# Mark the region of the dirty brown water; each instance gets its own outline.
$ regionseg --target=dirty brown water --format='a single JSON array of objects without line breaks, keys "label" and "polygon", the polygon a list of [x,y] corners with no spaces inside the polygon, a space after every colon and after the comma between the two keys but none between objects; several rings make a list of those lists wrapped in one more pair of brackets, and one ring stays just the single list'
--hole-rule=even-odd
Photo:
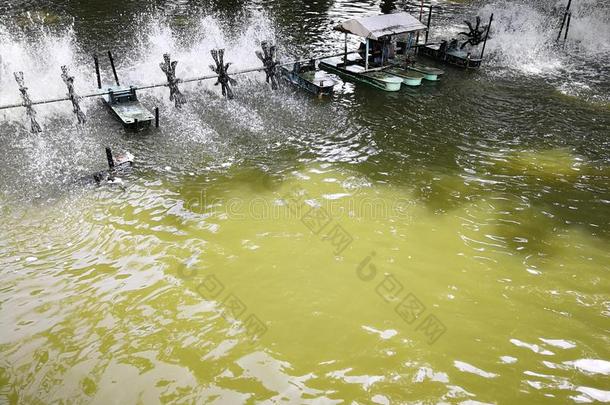
[{"label": "dirty brown water", "polygon": [[[239,77],[235,101],[222,100],[214,83],[181,86],[190,101],[182,112],[173,109],[165,88],[139,94],[145,105],[161,109],[161,128],[138,134],[125,133],[94,99],[83,104],[90,122],[79,128],[67,104],[37,107],[43,134],[29,134],[23,110],[0,112],[0,220],[0,403],[317,403],[552,403],[610,401],[610,176],[608,139],[610,124],[608,10],[601,1],[576,4],[572,38],[565,51],[546,46],[557,22],[554,2],[444,3],[433,36],[456,33],[462,19],[495,11],[498,25],[488,46],[490,58],[482,72],[448,71],[440,82],[391,94],[344,82],[330,100],[318,100],[287,87],[275,93],[263,85],[264,76]],[[223,45],[237,68],[255,67],[258,42],[271,37],[287,57],[341,51],[341,36],[331,29],[340,20],[380,12],[378,1],[259,2],[123,1],[91,2],[33,0],[0,5],[0,104],[19,101],[11,71],[23,69],[33,99],[64,95],[59,66],[70,64],[81,94],[94,87],[90,53],[114,49],[123,82],[150,83],[164,80],[157,64],[166,50],[178,60],[181,78],[209,73],[210,49]],[[105,145],[134,153],[137,165],[121,187],[77,185],[74,180],[103,168]]]}]

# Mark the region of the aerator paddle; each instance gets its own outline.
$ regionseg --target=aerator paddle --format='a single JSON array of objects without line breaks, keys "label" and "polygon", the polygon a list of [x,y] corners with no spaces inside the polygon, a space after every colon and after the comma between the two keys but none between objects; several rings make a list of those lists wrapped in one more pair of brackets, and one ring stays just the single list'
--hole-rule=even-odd
[{"label": "aerator paddle", "polygon": [[84,113],[80,107],[80,101],[81,99],[76,92],[74,86],[74,76],[71,76],[68,67],[64,65],[65,66],[61,66],[62,74],[61,76],[68,89],[68,96],[73,106],[73,112],[76,114],[79,124],[84,124],[86,121],[86,117]]},{"label": "aerator paddle", "polygon": [[217,66],[210,65],[210,67],[218,76],[217,81],[215,85],[221,84],[222,90],[222,95],[229,99],[233,99],[234,95],[231,86],[237,84],[236,80],[232,78],[228,75],[228,69],[231,64],[230,62],[225,64],[224,61],[224,49],[214,49],[210,51]]},{"label": "aerator paddle", "polygon": [[262,41],[261,46],[263,51],[255,51],[258,58],[262,61],[265,68],[266,79],[266,83],[270,83],[273,90],[278,89],[278,82],[276,76],[277,72],[276,69],[279,63],[276,59],[276,46],[271,44],[267,41]]},{"label": "aerator paddle", "polygon": [[170,101],[175,101],[175,108],[181,108],[182,105],[186,103],[186,98],[180,91],[178,87],[178,83],[180,83],[181,79],[176,78],[176,66],[178,63],[178,61],[171,61],[170,54],[163,54],[164,62],[159,64],[162,71],[166,74],[167,80],[167,85],[170,90]]},{"label": "aerator paddle", "polygon": [[41,127],[36,120],[36,112],[32,106],[32,102],[27,91],[29,90],[25,85],[23,72],[15,72],[14,75],[15,79],[18,84],[22,99],[22,104],[26,109],[26,115],[30,118],[31,128],[31,133],[39,133],[43,131]]},{"label": "aerator paddle", "polygon": [[484,41],[486,32],[489,26],[480,27],[481,19],[478,15],[476,18],[476,24],[474,29],[472,25],[468,20],[463,22],[469,27],[469,32],[461,32],[457,35],[463,35],[469,38],[461,45],[460,49],[462,49],[468,44],[475,46],[479,44]]}]

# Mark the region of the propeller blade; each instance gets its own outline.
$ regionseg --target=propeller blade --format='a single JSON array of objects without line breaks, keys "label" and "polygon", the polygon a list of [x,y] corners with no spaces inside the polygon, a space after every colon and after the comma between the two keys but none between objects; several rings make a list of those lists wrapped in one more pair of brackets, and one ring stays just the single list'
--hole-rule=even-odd
[{"label": "propeller blade", "polygon": [[474,30],[471,23],[468,21],[464,20],[464,22],[468,27],[470,31],[471,35]]}]

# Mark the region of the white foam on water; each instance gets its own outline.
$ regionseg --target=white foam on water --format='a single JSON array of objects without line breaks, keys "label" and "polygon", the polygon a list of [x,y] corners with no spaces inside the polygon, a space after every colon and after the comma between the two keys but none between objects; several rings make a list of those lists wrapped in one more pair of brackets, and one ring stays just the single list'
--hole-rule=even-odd
[{"label": "white foam on water", "polygon": [[387,340],[398,334],[397,330],[391,329],[383,330],[379,330],[369,326],[363,325],[362,326],[363,329],[368,331],[379,335],[381,339],[386,340]]},{"label": "white foam on water", "polygon": [[552,339],[538,338],[543,342],[552,346],[564,349],[568,349],[575,348],[576,344],[570,341],[561,339]]},{"label": "white foam on water", "polygon": [[[210,65],[214,64],[210,50],[218,48],[225,48],[225,63],[232,62],[229,73],[246,68],[262,66],[255,53],[263,40],[277,41],[273,22],[263,13],[256,10],[230,27],[213,15],[193,15],[189,17],[188,34],[171,22],[171,17],[144,14],[137,17],[136,37],[126,39],[129,52],[124,49],[115,49],[115,59],[121,84],[163,84],[167,80],[159,66],[165,53],[170,53],[173,60],[178,60],[177,77],[183,79],[213,75]],[[44,130],[42,134],[32,134],[25,109],[17,108],[0,111],[0,120],[3,126],[2,141],[9,143],[3,157],[7,164],[5,168],[39,186],[73,180],[76,174],[91,173],[104,168],[103,147],[125,142],[115,134],[121,128],[102,108],[98,97],[82,99],[81,106],[89,120],[83,128],[77,124],[69,101],[34,106],[37,120]],[[215,79],[179,85],[189,103],[178,113],[169,98],[168,87],[139,91],[140,99],[147,108],[160,107],[162,125],[174,148],[193,152],[193,145],[207,145],[203,150],[212,150],[219,159],[229,160],[232,152],[226,146],[226,133],[258,134],[265,139],[271,121],[264,114],[267,107],[253,108],[254,91],[265,91],[264,73],[235,76],[239,84],[234,88],[236,100],[224,100]],[[80,49],[73,27],[68,23],[52,30],[42,25],[27,30],[0,23],[0,105],[21,103],[21,96],[12,72],[23,71],[32,101],[65,97],[68,91],[61,77],[61,66],[66,65],[75,79],[75,88],[79,95],[97,93],[93,62],[89,50]],[[103,85],[113,83],[106,57],[100,55]],[[108,45],[101,42],[96,47],[103,49]]]},{"label": "white foam on water", "polygon": [[510,356],[501,356],[500,359],[502,363],[507,364],[513,364],[517,362],[518,360],[517,358]]},{"label": "white foam on water", "polygon": [[548,350],[547,350],[536,344],[533,344],[521,341],[521,340],[512,338],[514,339],[510,339],[511,343],[518,347],[527,348],[538,354],[547,355],[554,355],[554,353]]},{"label": "white foam on water", "polygon": [[564,364],[572,366],[581,371],[587,373],[593,374],[610,375],[610,361],[599,359],[579,359],[574,361],[568,361],[564,362]]},{"label": "white foam on water", "polygon": [[610,402],[610,391],[606,390],[602,390],[589,387],[581,386],[576,388],[576,390],[586,395],[584,396],[572,397],[575,401],[580,402],[593,402],[593,400],[601,402]]},{"label": "white foam on water", "polygon": [[449,383],[449,379],[448,375],[444,372],[435,372],[432,368],[428,367],[420,367],[415,375],[412,380],[415,383],[420,383],[428,379],[432,381],[444,383]]},{"label": "white foam on water", "polygon": [[372,396],[371,400],[373,403],[383,405],[390,405],[391,402],[390,401],[387,397],[379,394]]},{"label": "white foam on water", "polygon": [[483,7],[479,12],[485,19],[494,12],[494,20],[487,49],[495,65],[529,75],[539,75],[560,74],[577,69],[582,69],[582,61],[610,56],[610,7],[595,0],[573,1],[570,11],[572,15],[566,48],[556,46],[556,40],[563,15],[566,2],[557,0],[525,1],[521,0],[508,2],[494,2]]},{"label": "white foam on water", "polygon": [[[91,73],[83,66],[79,62],[80,51],[75,44],[74,33],[72,29],[68,28],[61,34],[53,33],[42,28],[26,37],[17,32],[12,32],[0,24],[0,90],[0,104],[21,103],[21,99],[19,89],[14,77],[14,72],[23,71],[25,83],[28,88],[30,97],[33,101],[46,98],[65,97],[67,93],[66,87],[61,78],[61,66],[65,65],[69,67],[71,75],[75,76],[75,86],[78,92],[82,93],[82,89],[91,87],[85,84],[90,82]],[[42,121],[51,115],[61,113],[71,114],[70,103],[55,103],[46,105],[42,108],[37,108],[38,116]],[[3,118],[21,120],[25,113],[23,109],[2,110]]]},{"label": "white foam on water", "polygon": [[510,70],[516,70],[524,74],[544,74],[556,71],[563,67],[564,63],[562,59],[552,48],[553,38],[553,32],[548,29],[549,17],[537,9],[531,3],[507,2],[502,4],[498,3],[484,7],[481,14],[488,16],[493,12],[495,19],[493,23],[489,41],[486,48],[492,58],[494,65],[506,67]]},{"label": "white foam on water", "polygon": [[[179,61],[176,71],[178,77],[184,79],[199,77],[214,74],[209,65],[215,64],[210,53],[212,49],[225,49],[224,60],[232,63],[229,72],[260,66],[260,61],[253,51],[260,49],[260,43],[264,40],[277,41],[275,31],[268,17],[260,12],[256,12],[248,19],[243,28],[237,35],[230,35],[231,30],[217,18],[208,15],[197,17],[190,28],[190,40],[186,41],[178,37],[176,32],[171,29],[169,23],[163,19],[151,18],[139,31],[139,35],[136,41],[138,49],[137,53],[142,56],[137,60],[130,60],[127,72],[129,80],[135,83],[165,82],[165,77],[159,68],[163,53],[170,53],[173,60]],[[214,86],[215,80],[207,80],[196,84],[185,84],[181,86],[185,91],[193,90],[195,85],[209,90],[220,91],[218,87]],[[167,88],[156,89],[156,94],[166,99]],[[239,82],[243,81],[242,76],[236,78]]]},{"label": "white foam on water", "polygon": [[455,360],[454,365],[459,371],[475,374],[485,378],[494,378],[499,375],[494,373],[485,371],[472,365],[468,363]]},{"label": "white foam on water", "polygon": [[[118,71],[123,83],[138,85],[143,84],[161,84],[167,80],[159,67],[164,53],[170,53],[173,60],[178,60],[177,77],[184,79],[215,74],[208,66],[214,64],[210,51],[219,48],[225,48],[225,63],[232,62],[229,72],[252,67],[259,67],[261,63],[253,51],[260,49],[260,43],[264,40],[277,41],[273,25],[266,15],[258,10],[250,16],[236,32],[223,24],[219,19],[209,15],[195,16],[189,30],[188,41],[171,27],[171,22],[162,17],[152,15],[141,19],[137,37],[129,52],[115,57]],[[67,65],[76,79],[75,86],[78,94],[95,92],[93,80],[94,74],[90,54],[78,48],[74,30],[69,26],[59,33],[42,27],[38,31],[23,33],[14,28],[10,29],[0,23],[0,105],[21,103],[20,93],[12,72],[23,71],[32,101],[66,96],[66,87],[61,78],[61,66]],[[50,104],[36,107],[41,123],[52,114],[59,114],[69,118],[72,113],[69,102]],[[214,79],[198,83],[180,85],[183,91],[199,91],[202,87],[220,94],[220,86],[214,86]],[[0,112],[7,119],[21,123],[25,114],[23,109],[13,109]],[[147,96],[151,94],[162,100],[168,99],[168,88],[163,87],[146,92]],[[103,84],[108,84],[111,80],[110,74],[102,67]],[[263,73],[252,73],[255,78],[264,80]],[[240,84],[249,81],[246,77],[238,76]]]},{"label": "white foam on water", "polygon": [[[571,10],[572,16],[568,38],[573,44],[577,46],[582,53],[598,56],[610,54],[610,3],[598,0],[580,0],[572,2]],[[556,5],[561,10],[565,5],[565,1],[557,1]]]}]

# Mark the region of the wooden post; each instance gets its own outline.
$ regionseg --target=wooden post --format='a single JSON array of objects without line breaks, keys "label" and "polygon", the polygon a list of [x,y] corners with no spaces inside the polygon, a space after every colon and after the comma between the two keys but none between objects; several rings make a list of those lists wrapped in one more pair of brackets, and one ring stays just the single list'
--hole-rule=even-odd
[{"label": "wooden post", "polygon": [[347,45],[347,37],[348,35],[346,31],[344,39],[344,67],[347,67],[347,52],[348,54]]},{"label": "wooden post", "polygon": [[566,41],[567,40],[568,34],[569,29],[571,20],[571,13],[572,12],[568,13],[567,23],[564,38],[564,46]]},{"label": "wooden post", "polygon": [[563,29],[566,22],[566,19],[568,16],[571,5],[572,0],[568,0],[568,3],[565,10],[561,25],[560,30],[556,39],[556,43],[557,42],[560,40]]},{"label": "wooden post", "polygon": [[427,28],[425,36],[425,44],[427,44],[428,43],[429,33],[431,23],[432,9],[433,7],[431,3],[429,10],[429,13],[427,23]]},{"label": "wooden post", "polygon": [[368,71],[369,59],[369,38],[366,38],[366,42],[365,59],[365,71]]},{"label": "wooden post", "polygon": [[117,86],[120,86],[119,80],[115,66],[113,57],[111,51],[108,51],[108,55],[113,73],[115,80]]},{"label": "wooden post", "polygon": [[480,56],[481,61],[483,58],[486,45],[489,34],[493,20],[494,14],[492,13],[490,17],[489,23],[488,25],[486,34],[482,49]]},{"label": "wooden post", "polygon": [[99,62],[97,54],[95,54],[93,55],[97,79],[98,89],[101,89],[102,88],[100,72]]},{"label": "wooden post", "polygon": [[157,106],[155,109],[155,127],[158,128],[159,128],[159,109]]},{"label": "wooden post", "polygon": [[[424,0],[421,0],[420,12],[419,17],[419,18],[420,23],[423,17]],[[421,32],[417,31],[416,44],[417,46],[419,43],[419,37],[420,33]]]},{"label": "wooden post", "polygon": [[106,154],[108,165],[110,170],[113,170],[115,166],[115,165],[111,149],[108,147],[106,147],[105,150],[106,150]]}]

